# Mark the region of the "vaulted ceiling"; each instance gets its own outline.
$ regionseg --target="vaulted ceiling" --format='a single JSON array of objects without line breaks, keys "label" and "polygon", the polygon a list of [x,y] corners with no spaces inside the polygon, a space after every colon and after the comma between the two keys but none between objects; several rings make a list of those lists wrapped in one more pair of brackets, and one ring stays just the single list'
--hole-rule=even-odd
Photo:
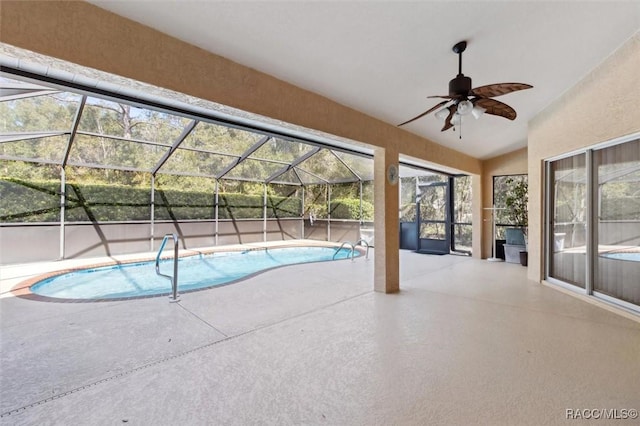
[{"label": "vaulted ceiling", "polygon": [[406,126],[406,130],[479,158],[488,158],[526,146],[528,122],[592,70],[640,28],[640,3],[629,1],[548,1],[489,2],[485,1],[339,1],[292,2],[288,1],[173,1],[153,2],[133,0],[122,2],[92,0],[93,4],[154,28],[202,48],[324,96],[384,121],[396,125],[425,111],[438,102],[426,96],[447,94],[449,81],[457,75],[458,59],[451,49],[456,42],[465,40],[469,43],[463,57],[462,72],[472,78],[474,87],[499,82],[519,82],[531,84],[535,88],[501,96],[500,100],[512,106],[519,114],[514,121],[484,114],[479,120],[464,120],[462,140],[458,130],[441,132],[442,122],[429,115]]}]

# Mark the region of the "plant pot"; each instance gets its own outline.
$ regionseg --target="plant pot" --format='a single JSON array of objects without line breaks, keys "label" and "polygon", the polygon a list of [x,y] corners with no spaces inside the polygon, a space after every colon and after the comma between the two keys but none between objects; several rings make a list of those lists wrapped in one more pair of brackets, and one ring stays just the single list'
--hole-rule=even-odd
[{"label": "plant pot", "polygon": [[506,244],[511,245],[525,245],[525,239],[523,230],[520,228],[506,228]]},{"label": "plant pot", "polygon": [[526,251],[526,247],[523,245],[514,245],[504,244],[503,247],[504,247],[505,261],[508,263],[520,263],[519,252]]},{"label": "plant pot", "polygon": [[520,261],[521,265],[526,267],[527,265],[528,267],[528,252],[526,251],[520,251],[519,253]]}]

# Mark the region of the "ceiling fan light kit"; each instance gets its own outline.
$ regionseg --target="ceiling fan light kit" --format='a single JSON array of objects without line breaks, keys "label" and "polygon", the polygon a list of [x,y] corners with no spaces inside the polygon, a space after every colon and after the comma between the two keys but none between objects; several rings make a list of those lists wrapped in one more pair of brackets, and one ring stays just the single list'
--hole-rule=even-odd
[{"label": "ceiling fan light kit", "polygon": [[449,113],[449,110],[446,108],[444,108],[435,113],[434,117],[438,119],[439,120],[445,120]]},{"label": "ceiling fan light kit", "polygon": [[474,107],[474,105],[468,100],[464,100],[458,103],[457,112],[458,114],[463,116],[471,113]]},{"label": "ceiling fan light kit", "polygon": [[471,114],[475,119],[479,119],[484,113],[503,117],[513,121],[517,115],[513,107],[492,98],[516,91],[534,87],[523,83],[499,83],[473,88],[471,78],[466,76],[462,73],[462,54],[467,46],[467,41],[461,41],[453,46],[452,51],[459,55],[458,75],[449,82],[449,94],[445,96],[429,96],[429,98],[438,98],[445,99],[428,110],[413,118],[398,125],[399,127],[412,122],[434,111],[439,110],[433,115],[439,120],[445,120],[442,132],[461,124],[463,116]]},{"label": "ceiling fan light kit", "polygon": [[472,111],[471,112],[473,116],[475,119],[479,119],[486,111],[486,109],[479,106],[474,106]]}]

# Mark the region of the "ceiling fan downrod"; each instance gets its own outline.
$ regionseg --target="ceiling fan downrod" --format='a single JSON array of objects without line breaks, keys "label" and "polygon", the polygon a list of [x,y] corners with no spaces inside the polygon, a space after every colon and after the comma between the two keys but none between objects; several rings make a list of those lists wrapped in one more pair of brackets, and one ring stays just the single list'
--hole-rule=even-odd
[{"label": "ceiling fan downrod", "polygon": [[457,76],[449,82],[449,96],[456,98],[459,100],[466,100],[472,87],[472,81],[470,77],[465,76],[462,72],[462,54],[465,50],[467,45],[467,41],[461,41],[454,45],[452,49],[459,57],[459,71]]},{"label": "ceiling fan downrod", "polygon": [[454,45],[452,49],[459,57],[459,70],[458,74],[459,76],[463,75],[462,72],[462,53],[466,50],[467,42],[465,41],[461,41]]}]

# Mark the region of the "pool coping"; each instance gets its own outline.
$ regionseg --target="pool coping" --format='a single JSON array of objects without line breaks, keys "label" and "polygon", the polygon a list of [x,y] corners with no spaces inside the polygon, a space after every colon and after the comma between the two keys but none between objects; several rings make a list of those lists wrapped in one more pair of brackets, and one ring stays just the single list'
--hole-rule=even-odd
[{"label": "pool coping", "polygon": [[[37,275],[21,281],[10,289],[10,294],[20,298],[35,301],[59,303],[81,303],[114,302],[170,296],[172,291],[164,293],[114,298],[92,299],[81,299],[59,298],[40,295],[32,292],[30,287],[44,280],[69,273],[90,269],[119,265],[124,265],[145,262],[155,261],[156,256],[146,252],[139,257],[133,257],[120,260],[114,258],[113,260],[54,270]],[[182,258],[213,254],[217,252],[240,252],[264,250],[271,248],[316,247],[338,247],[343,243],[311,240],[292,240],[288,241],[276,241],[260,243],[237,244],[194,249],[183,249],[178,252],[178,258]],[[291,265],[282,265],[252,273],[237,279],[220,284],[200,288],[181,291],[179,294],[185,294],[233,284],[251,278],[268,271]],[[161,260],[173,259],[173,255],[160,256]],[[364,249],[358,245],[355,249],[364,255]],[[316,263],[323,261],[311,261],[297,264]],[[348,260],[348,258],[335,260]]]}]

